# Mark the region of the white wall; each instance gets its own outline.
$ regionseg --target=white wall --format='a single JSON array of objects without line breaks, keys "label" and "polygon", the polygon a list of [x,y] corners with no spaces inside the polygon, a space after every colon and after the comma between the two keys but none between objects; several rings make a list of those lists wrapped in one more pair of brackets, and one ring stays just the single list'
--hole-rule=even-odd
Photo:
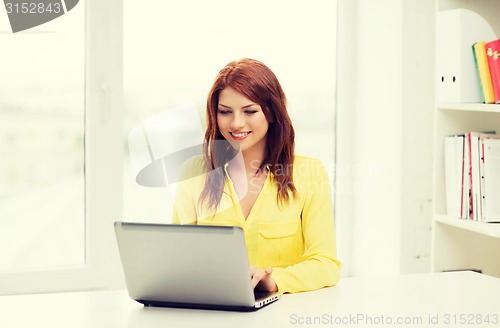
[{"label": "white wall", "polygon": [[434,72],[435,44],[434,36],[435,14],[436,5],[434,0],[405,0],[403,8],[404,21],[403,30],[403,93],[402,134],[403,146],[401,155],[402,177],[402,187],[401,202],[402,206],[401,239],[401,273],[422,272],[430,272],[430,266],[432,211],[432,192],[434,108]]},{"label": "white wall", "polygon": [[[344,190],[337,192],[336,212],[339,240],[350,239],[351,243],[340,252],[351,256],[344,263],[344,275],[385,275],[429,270],[427,257],[430,249],[430,207],[428,203],[431,194],[432,162],[430,142],[432,138],[432,111],[433,105],[432,68],[433,40],[424,43],[417,50],[414,43],[432,33],[434,5],[433,1],[401,0],[340,0],[339,5],[339,37],[337,143],[337,187],[350,183],[353,187],[348,193]],[[429,212],[415,212],[418,206],[428,206]],[[414,243],[414,231],[421,232],[423,237]],[[426,131],[416,138],[416,132]]]}]

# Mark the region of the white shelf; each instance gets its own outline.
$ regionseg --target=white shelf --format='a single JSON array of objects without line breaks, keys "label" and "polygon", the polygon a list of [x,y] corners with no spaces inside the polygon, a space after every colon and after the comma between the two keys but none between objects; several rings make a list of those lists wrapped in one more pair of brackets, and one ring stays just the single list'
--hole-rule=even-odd
[{"label": "white shelf", "polygon": [[[500,104],[436,102],[435,107],[433,177],[433,202],[432,259],[433,271],[455,270],[472,268],[479,269],[485,274],[500,277],[500,224],[477,222],[444,215],[446,211],[446,196],[444,162],[444,137],[448,135],[461,134],[470,131],[493,131],[500,132]],[[497,14],[500,10],[500,1],[480,0],[473,1],[467,0],[437,0],[436,15],[439,10],[457,9],[461,8],[474,11],[485,19],[492,28],[496,35],[500,35],[500,21]]]},{"label": "white shelf", "polygon": [[500,104],[492,104],[472,103],[445,103],[436,105],[437,109],[441,110],[462,111],[488,112],[489,113],[500,113]]},{"label": "white shelf", "polygon": [[500,223],[489,223],[479,222],[442,215],[438,215],[434,217],[435,222],[448,225],[456,227],[464,230],[486,235],[491,237],[500,239]]}]

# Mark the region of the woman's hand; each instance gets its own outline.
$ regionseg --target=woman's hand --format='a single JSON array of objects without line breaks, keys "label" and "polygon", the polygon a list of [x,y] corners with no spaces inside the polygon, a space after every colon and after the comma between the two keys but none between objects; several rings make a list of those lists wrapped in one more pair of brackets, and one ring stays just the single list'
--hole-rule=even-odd
[{"label": "woman's hand", "polygon": [[271,277],[272,271],[272,267],[269,267],[264,270],[262,270],[255,266],[251,266],[250,268],[253,288],[257,290],[268,291],[274,292],[279,290],[275,282]]}]

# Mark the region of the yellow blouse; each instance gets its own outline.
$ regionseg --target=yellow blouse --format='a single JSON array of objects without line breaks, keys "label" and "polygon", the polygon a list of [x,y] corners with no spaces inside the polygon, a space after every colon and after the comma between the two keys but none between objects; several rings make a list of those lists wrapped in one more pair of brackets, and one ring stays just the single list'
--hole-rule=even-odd
[{"label": "yellow blouse", "polygon": [[317,159],[296,155],[293,168],[293,179],[297,192],[297,197],[291,197],[289,202],[279,205],[277,201],[277,187],[270,172],[259,195],[246,220],[241,208],[232,182],[226,170],[226,182],[218,211],[214,213],[199,205],[198,198],[204,186],[206,168],[202,157],[197,157],[189,161],[184,171],[188,178],[178,184],[173,216],[173,223],[182,224],[224,225],[241,226],[244,230],[247,249],[250,264],[263,269],[269,266],[273,267],[272,277],[275,281],[280,292],[298,292],[312,290],[336,284],[340,278],[341,263],[336,257],[336,245],[334,229],[333,210],[329,180],[323,164]]}]

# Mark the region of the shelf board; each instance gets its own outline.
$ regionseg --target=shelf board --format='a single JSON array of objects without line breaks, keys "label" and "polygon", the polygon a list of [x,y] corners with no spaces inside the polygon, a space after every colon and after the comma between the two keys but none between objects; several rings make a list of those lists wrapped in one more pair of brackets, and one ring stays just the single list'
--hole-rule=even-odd
[{"label": "shelf board", "polygon": [[477,222],[464,219],[461,219],[444,215],[438,215],[434,217],[435,222],[452,226],[465,230],[481,234],[500,239],[500,223],[489,223]]},{"label": "shelf board", "polygon": [[467,111],[486,112],[496,113],[500,113],[500,104],[493,104],[471,103],[443,103],[441,104],[437,104],[437,108],[441,110]]}]

